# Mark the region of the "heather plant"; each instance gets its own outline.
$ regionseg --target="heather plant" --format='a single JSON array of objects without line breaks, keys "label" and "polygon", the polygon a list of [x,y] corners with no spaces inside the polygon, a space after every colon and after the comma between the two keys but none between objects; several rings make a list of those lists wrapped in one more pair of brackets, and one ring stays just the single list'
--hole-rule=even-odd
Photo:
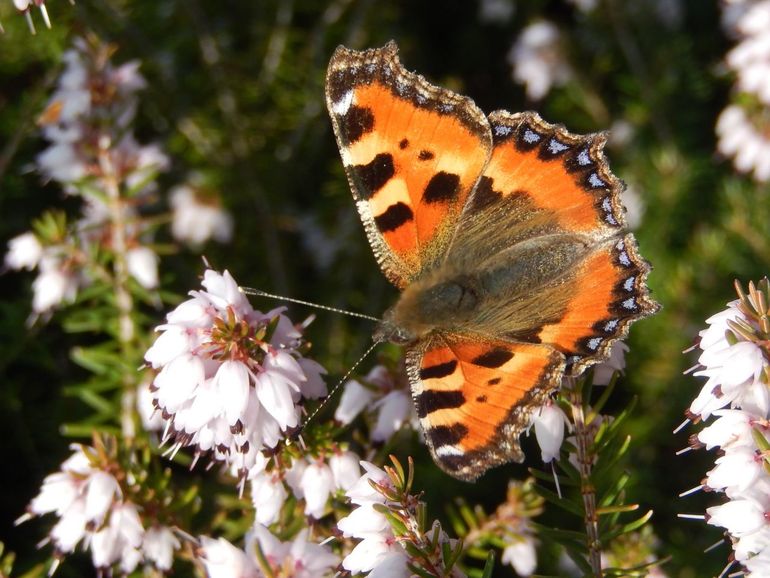
[{"label": "heather plant", "polygon": [[[0,576],[159,575],[228,577],[405,576],[768,576],[767,549],[768,281],[737,284],[738,298],[713,317],[734,278],[760,279],[767,269],[766,149],[768,0],[740,0],[705,6],[682,1],[625,3],[609,0],[524,3],[504,0],[446,3],[442,26],[427,4],[297,1],[219,6],[198,2],[4,2],[0,7],[0,196],[4,206],[3,331],[4,402],[0,421],[9,471],[0,541]],[[565,382],[533,415],[522,442],[527,462],[496,468],[473,485],[452,480],[432,463],[422,437],[399,347],[381,344],[365,357],[373,327],[369,321],[267,299],[263,290],[377,316],[392,302],[366,246],[323,108],[323,75],[334,46],[379,47],[393,36],[429,79],[475,97],[482,109],[535,110],[577,132],[609,130],[608,152],[615,172],[626,181],[627,219],[654,270],[649,279],[663,312],[632,327],[630,341],[616,343],[608,360]],[[692,377],[680,376],[687,358],[679,353],[694,341],[700,355]],[[693,432],[688,443],[670,435],[684,412]]]}]

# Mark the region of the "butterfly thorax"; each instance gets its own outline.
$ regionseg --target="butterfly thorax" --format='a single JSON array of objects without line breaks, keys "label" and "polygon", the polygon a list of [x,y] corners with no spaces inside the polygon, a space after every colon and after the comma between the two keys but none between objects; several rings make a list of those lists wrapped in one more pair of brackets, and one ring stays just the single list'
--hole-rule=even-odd
[{"label": "butterfly thorax", "polygon": [[374,334],[374,338],[390,341],[399,344],[410,344],[425,337],[430,333],[437,330],[451,330],[468,323],[476,316],[481,299],[482,290],[476,278],[468,275],[459,275],[445,279],[430,276],[427,280],[413,283],[406,288],[395,305],[386,311]]}]

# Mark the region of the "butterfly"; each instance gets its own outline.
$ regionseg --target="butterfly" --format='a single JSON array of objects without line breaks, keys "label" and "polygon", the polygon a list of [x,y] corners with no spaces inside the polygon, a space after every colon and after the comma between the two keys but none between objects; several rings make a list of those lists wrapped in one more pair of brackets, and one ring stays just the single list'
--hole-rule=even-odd
[{"label": "butterfly", "polygon": [[557,390],[565,376],[574,376],[608,357],[612,344],[626,336],[631,323],[658,310],[645,284],[650,267],[640,256],[633,235],[627,232],[620,196],[624,184],[610,172],[603,150],[605,134],[573,135],[561,126],[547,123],[536,113],[496,111],[486,116],[469,98],[437,86],[402,67],[393,41],[381,48],[356,51],[340,46],[331,57],[326,80],[326,101],[349,184],[375,257],[385,275],[401,292],[396,304],[386,311],[373,337],[405,345],[406,371],[425,440],[437,465],[457,479],[472,481],[492,467],[510,461],[524,461],[518,437],[528,426],[531,414]]}]

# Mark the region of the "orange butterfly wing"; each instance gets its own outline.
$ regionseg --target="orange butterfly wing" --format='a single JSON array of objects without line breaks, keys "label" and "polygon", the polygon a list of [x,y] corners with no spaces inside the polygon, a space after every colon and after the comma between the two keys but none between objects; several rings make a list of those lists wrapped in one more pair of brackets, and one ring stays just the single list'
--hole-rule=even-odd
[{"label": "orange butterfly wing", "polygon": [[423,77],[406,71],[398,60],[396,44],[392,42],[382,48],[359,52],[340,47],[335,52],[327,69],[326,98],[336,137],[350,185],[369,240],[379,264],[390,281],[402,288],[442,260],[456,227],[456,222],[488,159],[491,148],[491,137],[486,117],[470,99],[430,84]]}]

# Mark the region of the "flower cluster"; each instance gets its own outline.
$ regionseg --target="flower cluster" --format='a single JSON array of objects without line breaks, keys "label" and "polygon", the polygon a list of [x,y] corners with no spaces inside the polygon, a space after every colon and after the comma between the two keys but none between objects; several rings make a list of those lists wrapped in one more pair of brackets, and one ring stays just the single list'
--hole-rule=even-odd
[{"label": "flower cluster", "polygon": [[174,550],[179,549],[180,543],[169,527],[150,521],[147,529],[137,505],[127,498],[119,480],[113,474],[117,469],[102,449],[72,444],[73,453],[62,465],[60,471],[46,477],[39,494],[30,503],[27,514],[16,522],[20,523],[32,517],[53,513],[60,518],[51,530],[47,539],[54,547],[56,561],[51,573],[60,559],[73,552],[80,542],[90,551],[94,567],[101,573],[109,575],[114,567],[122,574],[130,574],[140,564],[151,565],[163,574],[171,568]]},{"label": "flower cluster", "polygon": [[34,296],[32,306],[34,316],[46,315],[60,304],[74,301],[80,289],[110,275],[94,256],[106,247],[118,254],[126,273],[145,289],[154,289],[158,287],[157,254],[148,246],[149,228],[139,219],[139,209],[154,185],[153,176],[168,167],[168,160],[155,145],[139,146],[129,129],[137,107],[136,94],[145,84],[135,61],[115,67],[110,61],[111,48],[94,40],[77,39],[73,48],[64,53],[65,66],[56,88],[39,120],[44,137],[50,144],[36,159],[38,171],[47,179],[59,182],[69,194],[79,196],[83,201],[81,217],[69,225],[62,214],[47,213],[36,222],[34,229],[11,240],[5,259],[6,267],[14,269],[39,269],[39,274],[33,285]]},{"label": "flower cluster", "polygon": [[265,469],[266,461],[261,460],[251,469],[250,476],[252,501],[256,511],[256,522],[267,525],[277,522],[283,505],[290,492],[299,500],[304,500],[304,514],[316,520],[321,518],[326,514],[329,497],[338,491],[348,491],[359,479],[359,456],[350,451],[337,450],[326,456],[313,459],[302,457],[294,459],[289,467]]},{"label": "flower cluster", "polygon": [[448,538],[436,521],[428,532],[420,527],[417,511],[425,506],[410,494],[413,475],[411,460],[408,475],[396,459],[391,457],[395,467],[387,467],[383,470],[368,462],[362,460],[361,465],[365,472],[345,494],[355,506],[351,513],[336,524],[344,537],[360,540],[355,547],[342,561],[342,567],[354,574],[367,573],[369,578],[406,578],[415,574],[414,569],[419,569],[419,574],[460,578],[464,575],[455,564],[462,551],[462,544]]},{"label": "flower cluster", "polygon": [[770,139],[767,135],[770,124],[770,0],[743,0],[726,4],[723,16],[725,27],[738,41],[726,56],[726,66],[736,77],[734,101],[722,111],[716,125],[719,152],[733,159],[733,165],[738,171],[751,174],[755,180],[762,182],[770,181]]},{"label": "flower cluster", "polygon": [[513,77],[516,82],[525,85],[527,97],[532,100],[537,101],[542,100],[554,86],[561,86],[571,79],[572,71],[566,59],[561,44],[562,40],[559,30],[553,23],[546,21],[540,21],[529,25],[522,32],[508,54],[508,59],[513,69]]},{"label": "flower cluster", "polygon": [[330,575],[332,569],[339,564],[339,559],[327,547],[308,541],[309,533],[308,529],[301,530],[292,541],[282,542],[277,538],[263,525],[256,523],[245,539],[246,546],[244,550],[239,549],[223,538],[201,537],[197,555],[206,569],[207,577],[212,578],[315,578]]},{"label": "flower cluster", "polygon": [[468,520],[474,520],[473,524],[469,525],[467,533],[463,536],[466,543],[474,547],[493,546],[502,547],[501,563],[510,565],[519,576],[531,576],[537,568],[536,544],[531,519],[542,513],[544,501],[535,491],[534,479],[530,478],[524,482],[510,481],[507,490],[506,499],[492,515],[486,516],[478,508],[472,512],[461,500],[459,505],[462,511],[462,524],[466,525]]},{"label": "flower cluster", "polygon": [[747,575],[766,576],[770,573],[770,479],[767,454],[770,444],[767,437],[770,430],[770,393],[768,373],[770,367],[767,345],[770,338],[770,322],[768,318],[768,303],[770,299],[770,285],[765,278],[757,287],[751,282],[748,295],[736,284],[740,298],[728,304],[727,309],[709,318],[708,328],[700,332],[699,347],[702,351],[694,375],[707,378],[706,382],[688,410],[689,419],[705,421],[714,416],[715,420],[691,439],[691,448],[720,449],[714,468],[708,472],[699,489],[723,493],[729,501],[707,508],[706,522],[726,529],[732,542],[734,560],[745,568]]},{"label": "flower cluster", "polygon": [[174,440],[174,449],[192,445],[198,454],[210,452],[215,459],[223,461],[244,476],[255,466],[260,450],[273,448],[291,431],[299,426],[303,400],[326,396],[326,386],[322,380],[323,368],[315,362],[301,355],[302,333],[278,310],[265,314],[253,309],[230,274],[206,270],[202,284],[206,291],[191,291],[191,297],[167,315],[167,323],[157,328],[161,333],[144,358],[158,373],[151,387],[153,403],[167,422],[163,441]]},{"label": "flower cluster", "polygon": [[348,425],[363,411],[373,424],[370,430],[370,440],[375,443],[385,443],[406,424],[417,430],[418,421],[407,383],[404,378],[396,375],[394,371],[383,365],[376,365],[362,380],[351,380],[346,383],[338,406],[335,412],[335,420],[344,425]]}]

